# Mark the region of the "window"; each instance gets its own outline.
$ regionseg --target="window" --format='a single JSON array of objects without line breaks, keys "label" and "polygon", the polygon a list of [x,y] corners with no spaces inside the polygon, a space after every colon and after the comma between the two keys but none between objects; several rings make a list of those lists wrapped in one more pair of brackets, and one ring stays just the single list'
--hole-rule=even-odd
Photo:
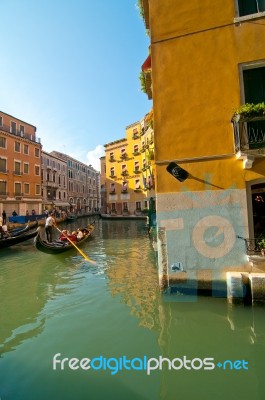
[{"label": "window", "polygon": [[2,137],[0,137],[0,147],[2,148],[6,148],[6,138]]},{"label": "window", "polygon": [[29,146],[26,144],[24,144],[24,153],[25,155],[29,155]]},{"label": "window", "polygon": [[115,176],[115,171],[113,166],[110,170],[110,176],[113,177]]},{"label": "window", "polygon": [[7,182],[5,181],[0,181],[0,195],[5,195],[7,194],[6,190],[7,186]]},{"label": "window", "polygon": [[21,149],[20,142],[15,142],[14,146],[15,150],[15,152],[20,152],[20,147]]},{"label": "window", "polygon": [[134,154],[137,154],[139,152],[139,148],[138,145],[134,145],[134,152],[133,150]]},{"label": "window", "polygon": [[16,134],[16,123],[12,121],[10,123],[10,132],[14,134]]},{"label": "window", "polygon": [[[245,98],[245,103],[252,103],[256,104],[264,101],[265,95],[265,67],[259,67],[257,68],[247,69],[243,70],[243,79]],[[252,122],[247,122],[247,132],[249,148],[251,149],[265,147],[265,139],[264,141],[265,133],[265,121],[256,121]]]},{"label": "window", "polygon": [[123,204],[123,209],[124,211],[128,211],[128,204],[129,203],[125,202]]},{"label": "window", "polygon": [[38,184],[36,184],[35,187],[35,191],[36,195],[40,195],[41,193],[41,186]]},{"label": "window", "polygon": [[134,167],[134,171],[137,172],[139,171],[140,167],[139,166],[139,162],[137,162],[139,161],[135,162]]},{"label": "window", "polygon": [[21,190],[21,183],[17,182],[14,184],[15,192],[15,196],[20,196],[22,195]]},{"label": "window", "polygon": [[40,166],[36,165],[35,166],[35,175],[39,176],[40,174]]},{"label": "window", "polygon": [[136,210],[141,210],[141,202],[136,202]]},{"label": "window", "polygon": [[140,189],[140,181],[141,180],[137,179],[135,181],[135,189]]},{"label": "window", "polygon": [[3,124],[3,118],[4,117],[0,116],[0,125],[2,128]]},{"label": "window", "polygon": [[115,193],[115,184],[113,183],[111,183],[110,188],[110,193]]},{"label": "window", "polygon": [[127,192],[128,188],[128,182],[127,181],[123,181],[122,186],[122,192]]},{"label": "window", "polygon": [[263,0],[238,0],[239,11],[239,15],[242,16],[259,13],[260,12],[264,12],[265,10],[265,1]]},{"label": "window", "polygon": [[40,157],[40,152],[39,148],[35,148],[35,157],[39,157],[38,158]]},{"label": "window", "polygon": [[14,164],[14,174],[17,175],[21,175],[21,163],[19,161],[15,161]]},{"label": "window", "polygon": [[19,130],[21,137],[24,137],[25,129],[24,125],[20,125],[19,128]]},{"label": "window", "polygon": [[0,172],[3,173],[7,173],[7,160],[2,158],[0,158]]},{"label": "window", "polygon": [[29,183],[24,183],[24,194],[29,194],[30,192],[30,187]]}]

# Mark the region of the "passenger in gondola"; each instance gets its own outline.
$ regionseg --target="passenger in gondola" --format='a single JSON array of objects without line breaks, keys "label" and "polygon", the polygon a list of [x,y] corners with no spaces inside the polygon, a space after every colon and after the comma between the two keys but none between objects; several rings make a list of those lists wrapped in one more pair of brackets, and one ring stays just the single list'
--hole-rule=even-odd
[{"label": "passenger in gondola", "polygon": [[69,231],[65,230],[62,230],[61,233],[60,237],[59,235],[59,240],[63,241],[67,241],[67,236],[69,235]]},{"label": "passenger in gondola", "polygon": [[3,233],[3,237],[6,238],[10,237],[10,235],[8,231],[7,225],[5,223],[2,227]]},{"label": "passenger in gondola", "polygon": [[84,236],[82,231],[79,227],[77,230],[77,241],[81,240],[83,237]]}]

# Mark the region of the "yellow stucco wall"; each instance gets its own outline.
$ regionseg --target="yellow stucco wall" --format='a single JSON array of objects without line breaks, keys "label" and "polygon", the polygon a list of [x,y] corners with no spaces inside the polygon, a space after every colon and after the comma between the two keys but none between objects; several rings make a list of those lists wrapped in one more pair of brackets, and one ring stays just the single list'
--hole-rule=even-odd
[{"label": "yellow stucco wall", "polygon": [[[234,151],[234,140],[231,120],[234,110],[239,106],[241,98],[239,64],[260,60],[265,60],[264,41],[265,34],[264,25],[243,22],[239,25],[234,23],[235,12],[233,2],[229,1],[194,1],[186,2],[167,0],[160,2],[150,0],[151,44],[153,93],[154,105],[154,116],[156,137],[155,148],[157,161],[202,157],[220,155],[232,155]],[[238,161],[227,159],[227,165],[221,178],[229,187],[230,175],[240,188],[245,184],[242,175],[242,164]],[[162,186],[158,185],[158,192],[168,189],[172,191],[169,178],[161,178],[166,181]],[[219,168],[219,161],[211,161],[209,173]],[[248,171],[248,179],[255,179],[257,173]],[[198,175],[197,166],[189,167],[193,174]],[[157,167],[159,172],[163,173],[163,168]],[[194,191],[198,187],[195,182]]]}]

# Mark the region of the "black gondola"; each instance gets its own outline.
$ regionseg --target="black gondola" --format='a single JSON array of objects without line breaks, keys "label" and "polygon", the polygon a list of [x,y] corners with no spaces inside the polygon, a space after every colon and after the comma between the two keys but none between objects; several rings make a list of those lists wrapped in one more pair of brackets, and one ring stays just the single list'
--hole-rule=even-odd
[{"label": "black gondola", "polygon": [[21,234],[18,236],[12,237],[8,237],[0,240],[0,249],[6,248],[23,242],[30,239],[34,237],[38,234],[38,229],[32,232],[33,231],[31,231]]},{"label": "black gondola", "polygon": [[[56,240],[50,243],[45,240],[42,239],[40,235],[40,228],[38,228],[38,233],[34,241],[34,244],[37,249],[45,253],[50,254],[58,254],[75,248],[75,246],[67,240],[66,241]],[[88,232],[83,238],[73,243],[78,247],[84,243],[91,235],[94,229],[95,225],[95,223],[94,223],[85,228]]]},{"label": "black gondola", "polygon": [[31,224],[29,223],[25,226],[18,228],[16,228],[10,231],[9,232],[10,237],[15,237],[25,233],[37,227],[38,225],[38,221],[33,221],[35,222]]}]

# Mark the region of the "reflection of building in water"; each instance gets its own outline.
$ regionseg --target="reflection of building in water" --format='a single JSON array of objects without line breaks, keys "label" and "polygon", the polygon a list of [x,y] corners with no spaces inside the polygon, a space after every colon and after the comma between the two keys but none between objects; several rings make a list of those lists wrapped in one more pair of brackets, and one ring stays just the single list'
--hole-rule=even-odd
[{"label": "reflection of building in water", "polygon": [[[160,297],[158,285],[155,256],[145,229],[145,221],[136,223],[133,221],[113,221],[110,223],[102,220],[102,232],[107,256],[111,254],[109,258],[113,260],[106,272],[109,279],[109,287],[110,291],[113,296],[120,295],[125,303],[131,308],[131,313],[139,319],[139,325],[150,329],[157,328],[158,324],[157,310]],[[108,239],[111,239],[111,246],[113,247],[108,248]],[[117,245],[114,251],[113,244],[117,239]]]},{"label": "reflection of building in water", "polygon": [[[44,328],[45,318],[41,313],[49,299],[51,299],[58,291],[57,285],[63,282],[63,288],[59,288],[61,295],[66,292],[65,277],[55,274],[51,274],[47,266],[40,262],[37,258],[34,261],[34,256],[31,252],[31,259],[27,263],[28,274],[20,271],[21,265],[17,265],[13,264],[1,271],[0,278],[0,286],[1,300],[0,305],[1,327],[0,332],[1,354],[11,351],[18,346],[21,342],[40,334]],[[65,270],[65,264],[61,267]],[[12,293],[12,301],[10,301],[11,295]]]}]

